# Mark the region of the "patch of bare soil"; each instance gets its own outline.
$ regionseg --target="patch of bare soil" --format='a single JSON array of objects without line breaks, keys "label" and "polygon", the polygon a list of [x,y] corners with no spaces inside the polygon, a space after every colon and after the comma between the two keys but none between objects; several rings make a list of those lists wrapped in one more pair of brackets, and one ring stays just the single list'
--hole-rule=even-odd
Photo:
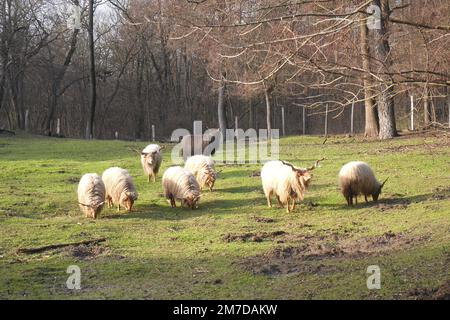
[{"label": "patch of bare soil", "polygon": [[409,297],[413,299],[420,300],[450,300],[450,280],[448,280],[442,285],[436,288],[416,288],[409,292]]},{"label": "patch of bare soil", "polygon": [[400,198],[396,199],[388,199],[382,200],[378,202],[375,204],[375,208],[376,208],[383,212],[388,210],[397,209],[406,209],[411,203],[412,202],[408,199],[403,199]]},{"label": "patch of bare soil", "polygon": [[276,231],[272,232],[260,232],[254,233],[232,234],[227,234],[222,237],[223,241],[228,242],[226,243],[239,241],[242,242],[261,242],[265,240],[272,239],[286,234],[286,232],[282,231]]},{"label": "patch of bare soil", "polygon": [[295,273],[324,272],[330,271],[330,267],[323,264],[311,264],[310,262],[340,258],[355,257],[361,257],[380,254],[389,251],[403,249],[428,239],[423,236],[420,237],[408,235],[404,233],[394,233],[390,231],[380,236],[365,237],[355,240],[350,239],[348,236],[335,234],[331,237],[327,236],[318,236],[314,235],[297,237],[298,245],[292,245],[275,248],[264,254],[247,258],[241,263],[244,268],[255,274],[263,274],[273,276]]},{"label": "patch of bare soil", "polygon": [[262,223],[273,223],[274,221],[274,219],[270,218],[254,216],[254,217],[251,218],[257,222]]},{"label": "patch of bare soil", "polygon": [[91,245],[81,245],[68,247],[64,249],[64,253],[69,256],[80,260],[91,260],[103,255],[107,255],[111,252],[108,246],[101,245],[97,244],[93,244]]},{"label": "patch of bare soil", "polygon": [[442,186],[435,188],[433,191],[433,193],[430,198],[433,200],[442,200],[449,199],[450,197],[450,186]]}]

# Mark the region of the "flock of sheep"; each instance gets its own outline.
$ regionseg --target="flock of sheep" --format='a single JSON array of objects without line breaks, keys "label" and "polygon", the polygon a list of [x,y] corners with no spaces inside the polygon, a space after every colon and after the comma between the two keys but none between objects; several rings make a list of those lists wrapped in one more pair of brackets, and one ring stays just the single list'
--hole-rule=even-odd
[{"label": "flock of sheep", "polygon": [[[121,206],[131,212],[134,202],[139,198],[132,178],[126,169],[114,167],[104,171],[102,177],[94,173],[84,174],[80,181],[78,188],[78,201],[80,208],[86,216],[95,219],[106,203],[110,209],[115,204],[120,212]],[[213,158],[203,155],[194,155],[186,159],[184,167],[178,166],[169,167],[163,175],[162,182],[165,197],[172,207],[176,207],[176,201],[180,201],[182,207],[197,208],[201,195],[201,190],[206,186],[212,191],[218,175]],[[268,206],[272,207],[271,197],[275,196],[279,205],[286,208],[288,213],[295,209],[296,203],[302,201],[312,178],[311,171],[317,167],[322,160],[318,160],[311,168],[300,168],[282,160],[270,161],[265,164],[261,171],[261,177],[264,193],[267,199]],[[366,162],[354,161],[348,163],[342,167],[339,173],[339,181],[342,193],[346,200],[348,205],[353,205],[353,198],[357,204],[357,195],[364,195],[366,203],[370,195],[376,202],[387,179],[383,183],[379,183],[370,167]],[[162,162],[161,146],[155,144],[151,144],[139,152],[143,169],[149,180],[155,182]]]}]

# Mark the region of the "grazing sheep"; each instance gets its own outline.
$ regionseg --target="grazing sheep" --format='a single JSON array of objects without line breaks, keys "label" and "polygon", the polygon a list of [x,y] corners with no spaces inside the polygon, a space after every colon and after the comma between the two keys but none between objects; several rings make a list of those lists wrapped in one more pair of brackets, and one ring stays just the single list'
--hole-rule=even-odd
[{"label": "grazing sheep", "polygon": [[161,147],[156,144],[150,144],[140,152],[141,158],[141,162],[144,172],[148,177],[148,181],[149,183],[152,176],[154,182],[156,181],[156,177],[159,171],[161,165],[162,159],[161,150],[165,147]]},{"label": "grazing sheep", "polygon": [[368,203],[367,196],[371,195],[374,201],[377,201],[384,185],[388,179],[381,183],[378,182],[371,168],[367,163],[359,161],[354,161],[346,164],[342,167],[339,173],[339,182],[342,193],[346,200],[348,205],[353,205],[353,197],[355,198],[355,202],[357,205],[357,196],[361,194],[365,196],[365,201]]},{"label": "grazing sheep", "polygon": [[[263,167],[261,171],[261,176],[263,188],[269,207],[272,207],[271,198],[274,193],[278,203],[282,208],[285,204],[288,212],[290,212],[295,209],[296,201],[297,199],[301,201],[304,199],[304,194],[309,185],[312,176],[310,172],[317,167],[320,160],[319,159],[313,167],[303,169],[296,167],[289,163],[282,161],[268,161]],[[292,209],[290,205],[292,199]]]},{"label": "grazing sheep", "polygon": [[109,208],[111,208],[113,203],[118,206],[118,211],[120,211],[121,205],[130,212],[135,201],[139,198],[135,188],[132,177],[129,174],[127,170],[117,167],[113,167],[108,169],[103,173],[102,178],[104,182],[106,190],[106,200]]},{"label": "grazing sheep", "polygon": [[162,180],[162,184],[164,189],[165,197],[169,200],[172,207],[176,207],[176,200],[181,200],[181,206],[185,205],[193,209],[198,207],[197,204],[200,198],[200,188],[194,175],[189,171],[179,166],[175,166],[167,169],[164,174]]},{"label": "grazing sheep", "polygon": [[186,162],[184,168],[188,170],[195,176],[198,183],[201,191],[206,184],[211,192],[213,188],[217,177],[217,173],[215,169],[215,165],[214,160],[210,157],[202,155],[194,155],[196,156],[189,157]]},{"label": "grazing sheep", "polygon": [[84,212],[86,217],[96,219],[97,215],[100,213],[103,208],[105,201],[105,186],[100,176],[94,173],[90,173],[82,176],[78,186],[78,201],[80,209]]}]

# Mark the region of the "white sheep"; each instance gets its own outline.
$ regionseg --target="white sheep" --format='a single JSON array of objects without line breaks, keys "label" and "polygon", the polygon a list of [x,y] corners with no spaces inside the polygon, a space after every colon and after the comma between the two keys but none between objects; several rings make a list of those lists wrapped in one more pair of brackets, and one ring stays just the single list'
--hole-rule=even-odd
[{"label": "white sheep", "polygon": [[80,209],[84,212],[86,217],[96,219],[97,215],[100,213],[103,208],[105,201],[105,186],[100,176],[94,173],[90,173],[82,176],[78,186],[78,201]]},{"label": "white sheep", "polygon": [[155,144],[151,144],[146,147],[140,152],[141,162],[144,172],[148,177],[148,181],[149,183],[152,176],[154,182],[156,181],[156,177],[159,171],[161,164],[162,160],[162,156],[161,151],[164,147],[160,147],[159,145]]},{"label": "white sheep", "polygon": [[138,195],[132,178],[129,174],[127,170],[117,167],[113,167],[104,171],[102,178],[105,185],[106,191],[106,201],[110,209],[113,203],[118,206],[118,211],[120,211],[121,206],[125,207],[130,212],[134,203],[138,199]]},{"label": "white sheep", "polygon": [[357,196],[361,194],[365,196],[365,201],[368,202],[367,196],[371,195],[374,201],[377,201],[384,185],[388,179],[381,183],[378,182],[371,168],[367,163],[359,161],[354,161],[346,164],[342,167],[339,173],[339,182],[342,193],[346,200],[348,205],[353,205],[353,197],[355,198],[355,202],[357,205]]},{"label": "white sheep", "polygon": [[184,168],[188,170],[195,176],[201,190],[206,184],[211,192],[213,188],[217,177],[217,173],[215,169],[215,162],[211,157],[202,155],[194,155],[196,156],[189,157],[186,162]]},{"label": "white sheep", "polygon": [[[285,204],[288,212],[289,212],[295,209],[296,201],[297,199],[301,201],[304,199],[304,194],[310,183],[312,176],[310,171],[316,168],[321,160],[317,160],[315,165],[309,168],[300,168],[296,167],[291,164],[284,161],[270,161],[265,164],[262,169],[261,174],[262,183],[264,192],[267,199],[268,206],[272,208],[271,198],[275,194],[278,204],[283,207]],[[292,207],[289,205],[292,200]]]},{"label": "white sheep", "polygon": [[200,189],[199,185],[194,176],[191,172],[179,166],[174,166],[167,169],[164,174],[162,180],[162,184],[164,189],[165,197],[169,200],[172,207],[176,207],[176,200],[181,200],[181,206],[184,205],[193,209],[198,207],[197,204],[200,198]]}]

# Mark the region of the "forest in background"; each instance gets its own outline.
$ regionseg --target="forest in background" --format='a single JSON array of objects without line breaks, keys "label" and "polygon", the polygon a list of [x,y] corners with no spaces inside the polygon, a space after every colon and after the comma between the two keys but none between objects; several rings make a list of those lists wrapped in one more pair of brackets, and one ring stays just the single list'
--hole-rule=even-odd
[{"label": "forest in background", "polygon": [[[325,109],[328,108],[328,133],[349,133],[351,109],[354,105],[354,131],[364,133],[367,137],[393,138],[399,130],[410,129],[410,98],[414,99],[415,128],[448,125],[450,120],[450,85],[449,62],[450,6],[447,0],[351,0],[289,0],[285,1],[263,0],[101,0],[0,0],[0,129],[22,130],[41,135],[111,139],[118,133],[120,139],[151,139],[151,125],[155,125],[157,139],[167,138],[175,128],[191,128],[193,120],[202,120],[207,127],[234,128],[236,119],[240,128],[282,128],[282,108],[285,113],[285,134],[324,134]],[[69,24],[74,14],[74,6],[80,6],[80,25]]]}]

